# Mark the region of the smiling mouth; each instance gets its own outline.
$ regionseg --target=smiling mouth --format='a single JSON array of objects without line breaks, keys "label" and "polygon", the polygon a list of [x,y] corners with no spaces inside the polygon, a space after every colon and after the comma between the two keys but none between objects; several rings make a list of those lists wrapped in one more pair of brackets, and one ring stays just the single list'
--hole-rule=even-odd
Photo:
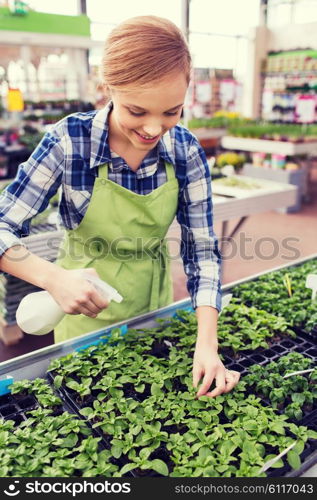
[{"label": "smiling mouth", "polygon": [[143,135],[136,131],[135,132],[136,134],[145,141],[153,142],[154,141],[159,138],[159,135],[155,136],[153,136]]}]

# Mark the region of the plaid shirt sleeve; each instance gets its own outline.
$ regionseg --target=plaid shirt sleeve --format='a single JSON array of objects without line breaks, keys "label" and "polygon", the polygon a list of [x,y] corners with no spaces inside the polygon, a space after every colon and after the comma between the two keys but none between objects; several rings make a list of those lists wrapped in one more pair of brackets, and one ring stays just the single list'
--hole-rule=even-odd
[{"label": "plaid shirt sleeve", "polygon": [[45,135],[28,160],[20,165],[16,177],[3,192],[0,196],[0,255],[13,246],[23,244],[20,238],[29,234],[29,229],[30,219],[40,212],[44,211],[48,204],[51,197],[56,193],[61,181],[62,175],[62,171],[61,167],[64,161],[64,154],[61,146],[59,137],[52,132]]},{"label": "plaid shirt sleeve", "polygon": [[181,193],[177,215],[177,219],[181,227],[181,253],[185,272],[188,278],[187,286],[194,308],[207,305],[216,308],[219,312],[221,308],[221,293],[220,270],[221,257],[219,252],[217,239],[213,231],[213,225],[211,191],[211,177],[205,154],[197,139],[193,136],[189,146],[186,165],[187,171],[187,179],[184,188]]}]

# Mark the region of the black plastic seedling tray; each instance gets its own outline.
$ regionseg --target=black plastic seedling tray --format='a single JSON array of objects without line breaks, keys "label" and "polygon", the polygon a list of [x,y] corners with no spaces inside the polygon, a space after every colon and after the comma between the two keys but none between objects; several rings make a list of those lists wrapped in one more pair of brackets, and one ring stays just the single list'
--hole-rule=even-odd
[{"label": "black plastic seedling tray", "polygon": [[[275,342],[268,348],[259,348],[255,351],[248,350],[240,352],[241,356],[235,359],[227,354],[222,355],[227,368],[239,371],[242,376],[248,374],[250,366],[256,364],[265,365],[292,351],[298,352],[315,360],[317,359],[317,345],[315,339],[310,335],[297,328],[293,328],[296,333],[296,338],[284,337],[280,340]],[[283,468],[276,469],[272,468],[267,471],[268,477],[281,477],[286,475],[297,476],[317,462],[317,441],[309,440],[306,445],[301,457],[302,463],[301,467],[294,472],[284,459],[285,464]],[[90,426],[94,435],[101,438],[101,446],[107,449],[111,448],[110,442],[105,435],[98,427],[92,428],[93,424],[80,414],[81,408],[74,399],[75,391],[63,386],[56,391],[62,400],[74,412]],[[298,425],[306,425],[307,427],[315,429],[317,426],[317,411],[313,411],[304,415],[303,419],[297,421],[291,420]],[[54,374],[48,371],[47,376],[50,383],[53,387],[54,378]],[[122,466],[127,462],[123,459],[119,459],[116,463]],[[270,405],[269,401],[261,398],[264,405]],[[128,475],[136,477],[135,471],[132,471]],[[153,472],[146,474],[153,476],[158,475]],[[88,406],[90,402],[85,402],[83,406]],[[136,395],[135,400],[140,400]],[[280,414],[284,412],[276,410]]]},{"label": "black plastic seedling tray", "polygon": [[[267,349],[257,349],[258,354],[250,354],[236,361],[229,362],[226,366],[228,369],[239,371],[242,376],[249,374],[249,367],[255,364],[264,366],[272,361],[276,361],[281,357],[290,352],[297,352],[312,359],[316,362],[317,358],[317,346],[315,342],[306,332],[296,329],[297,338],[284,339],[279,342],[277,342]],[[315,402],[312,410],[306,412],[302,419],[296,420],[288,419],[298,425],[306,425],[310,427],[317,423],[317,415],[316,402]],[[266,405],[271,406],[270,402],[267,398],[263,398],[256,394]],[[276,409],[278,413],[283,414],[283,411]],[[255,394],[251,390],[250,393]]]},{"label": "black plastic seedling tray", "polygon": [[291,468],[289,464],[286,462],[285,458],[283,459],[284,465],[283,467],[275,469],[275,468],[268,469],[266,473],[268,477],[298,477],[309,468],[316,464],[317,460],[317,453],[316,446],[313,444],[317,441],[313,440],[308,440],[303,451],[300,456],[301,462],[301,467],[295,470]]},{"label": "black plastic seedling tray", "polygon": [[[16,427],[23,421],[28,419],[26,412],[38,409],[41,406],[38,401],[34,395],[29,395],[13,394],[9,393],[4,395],[0,396],[0,418],[7,420],[14,420]],[[60,414],[66,410],[61,403],[60,407],[52,412],[52,415],[56,415]]]},{"label": "black plastic seedling tray", "polygon": [[[266,473],[268,477],[299,476],[310,467],[314,465],[317,461],[317,440],[310,440],[305,444],[305,448],[300,456],[301,460],[301,466],[298,470],[293,470],[284,457],[284,465],[282,468],[274,469],[275,468],[269,469]],[[79,413],[81,408],[71,396],[76,393],[70,389],[66,389],[62,387],[56,391],[56,392],[65,404],[68,407],[90,426],[95,437],[100,437],[101,439],[100,444],[102,448],[111,449],[110,441],[98,427],[92,427],[92,423]],[[313,430],[317,430],[317,411],[315,411],[311,414],[306,416],[300,421],[293,422],[298,425],[305,425]],[[119,459],[113,459],[115,463],[121,467],[127,463],[124,458]],[[52,373],[48,371],[47,375],[49,383],[53,384],[54,377]],[[146,471],[146,476],[154,477],[159,475],[153,471]],[[139,477],[133,470],[126,474],[127,477]],[[270,404],[264,399],[262,399],[264,405],[266,406]],[[84,407],[88,406],[86,402],[83,406]],[[274,410],[281,414],[282,412]]]},{"label": "black plastic seedling tray", "polygon": [[85,403],[82,407],[78,405],[72,396],[72,395],[77,393],[71,389],[61,386],[58,390],[54,386],[54,376],[51,372],[47,372],[47,379],[49,383],[54,389],[56,393],[64,403],[66,407],[70,408],[78,417],[86,422],[91,428],[95,437],[101,437],[101,442],[104,448],[109,449],[111,448],[109,441],[106,438],[102,431],[100,431],[98,427],[96,428],[92,427],[92,423],[82,415],[81,416],[80,410],[84,407],[89,406],[89,403]]},{"label": "black plastic seedling tray", "polygon": [[[99,444],[101,449],[111,449],[110,441],[106,437],[104,433],[97,427],[93,427],[92,422],[82,415],[80,413],[81,408],[72,397],[72,394],[76,392],[66,388],[66,390],[63,386],[57,390],[54,386],[54,390],[64,403],[66,407],[67,407],[73,412],[91,428],[94,437],[101,438]],[[121,467],[128,463],[122,459],[115,459],[113,456],[112,459],[113,463]],[[54,377],[51,372],[47,372],[47,379],[49,383],[53,386],[54,381]],[[123,476],[130,477],[136,477],[136,473],[132,470]],[[87,403],[82,407],[87,407]],[[147,475],[155,475],[150,473]]]},{"label": "black plastic seedling tray", "polygon": [[[294,423],[299,426],[304,425],[310,428],[313,428],[317,423],[317,405],[316,401],[315,401],[312,409],[308,411],[309,410],[306,411],[301,419],[294,419],[290,417],[287,417],[289,421]],[[272,405],[269,399],[268,398],[262,397],[255,392],[251,390],[250,389],[250,393],[261,399],[262,403],[266,405],[272,407]],[[276,412],[281,415],[285,413],[284,409],[275,408]],[[316,441],[316,447],[317,445],[317,439]]]},{"label": "black plastic seedling tray", "polygon": [[30,395],[22,396],[18,396],[7,394],[0,397],[0,417],[6,419],[10,419],[14,420],[19,415],[23,414],[28,410],[33,410],[39,407],[39,405],[35,397]]},{"label": "black plastic seedling tray", "polygon": [[237,359],[232,358],[226,354],[224,357],[224,363],[228,369],[239,371],[242,377],[249,372],[248,368],[253,364],[264,365],[272,361],[276,361],[280,357],[290,352],[294,351],[302,354],[307,357],[317,360],[317,345],[316,340],[306,333],[294,327],[296,334],[296,338],[285,338],[273,344],[268,348],[259,348],[252,352],[249,350],[241,351],[241,357]]}]

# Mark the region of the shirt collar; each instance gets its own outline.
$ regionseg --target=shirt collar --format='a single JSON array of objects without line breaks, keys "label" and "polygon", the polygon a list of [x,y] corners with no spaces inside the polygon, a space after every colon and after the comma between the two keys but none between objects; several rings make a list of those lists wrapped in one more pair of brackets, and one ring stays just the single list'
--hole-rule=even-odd
[{"label": "shirt collar", "polygon": [[[113,106],[111,100],[105,107],[97,111],[92,121],[91,136],[91,145],[90,168],[94,168],[108,162],[111,163],[112,161],[111,153],[108,142],[108,133],[109,129],[108,124],[108,118]],[[173,150],[170,132],[168,130],[160,140],[156,148],[157,154],[157,159],[161,158],[166,161],[175,165],[175,155]]]}]

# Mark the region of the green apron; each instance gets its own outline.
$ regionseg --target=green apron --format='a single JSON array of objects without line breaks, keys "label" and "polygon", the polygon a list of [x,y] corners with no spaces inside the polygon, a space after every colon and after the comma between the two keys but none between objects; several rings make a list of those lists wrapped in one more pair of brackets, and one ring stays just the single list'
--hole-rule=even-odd
[{"label": "green apron", "polygon": [[107,326],[170,304],[173,300],[173,292],[167,244],[164,239],[176,213],[178,201],[178,182],[176,178],[173,165],[166,163],[167,182],[146,195],[139,195],[113,182],[108,179],[108,163],[99,167],[99,175],[95,180],[92,196],[86,214],[77,228],[66,232],[57,263],[66,269],[76,269],[92,267],[98,272],[100,278],[118,290],[124,300],[120,304],[113,302],[95,318],[82,315],[66,315],[55,329],[55,342],[60,342]]}]

